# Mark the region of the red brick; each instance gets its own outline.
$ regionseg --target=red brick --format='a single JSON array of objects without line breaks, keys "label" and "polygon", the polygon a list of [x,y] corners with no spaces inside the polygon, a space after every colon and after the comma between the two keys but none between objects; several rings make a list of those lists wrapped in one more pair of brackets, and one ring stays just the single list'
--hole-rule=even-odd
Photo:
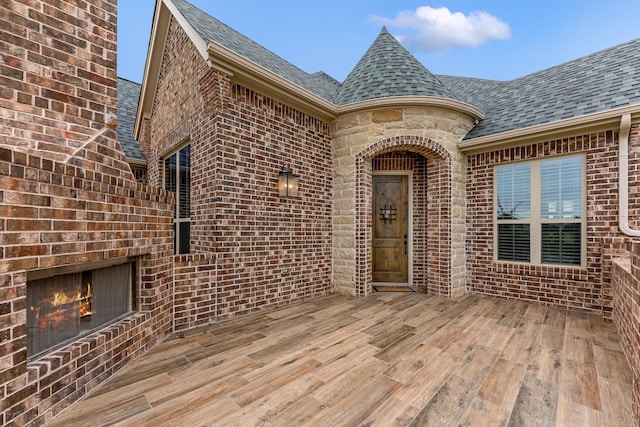
[{"label": "red brick", "polygon": [[[26,350],[14,351],[10,359],[13,366],[0,372],[0,390],[2,400],[11,406],[0,409],[0,424],[8,423],[42,425],[63,406],[79,398],[162,337],[171,325],[170,294],[165,291],[170,276],[171,195],[151,188],[138,189],[113,131],[107,131],[66,164],[61,161],[103,127],[106,113],[116,113],[115,32],[116,0],[51,3],[37,0],[26,0],[19,2],[11,1],[0,7],[9,13],[0,14],[4,46],[9,47],[0,68],[0,107],[12,112],[2,124],[13,133],[3,136],[0,152],[0,297],[1,323],[8,326],[0,332],[8,348],[26,348],[26,270],[47,269],[102,260],[109,257],[144,255],[137,263],[142,278],[138,286],[151,291],[151,296],[138,301],[139,308],[152,315],[135,315],[111,327],[113,331],[100,340],[81,339],[50,354],[51,365],[45,359],[26,362]],[[126,226],[126,235],[85,232],[89,228],[111,230],[115,225],[106,219],[107,214],[118,220],[149,219],[139,228]],[[83,343],[101,346],[102,356],[89,359],[84,358]],[[87,205],[96,202],[100,211],[87,215]],[[126,191],[137,188],[136,201],[129,200]],[[88,12],[91,17],[92,32],[86,32]],[[37,392],[34,384],[52,384]],[[26,28],[43,30],[31,32],[36,36],[28,38]],[[118,195],[117,202],[109,199],[114,194]],[[22,58],[10,57],[20,51]],[[69,373],[59,379],[60,371]],[[107,353],[106,348],[118,348]]]}]

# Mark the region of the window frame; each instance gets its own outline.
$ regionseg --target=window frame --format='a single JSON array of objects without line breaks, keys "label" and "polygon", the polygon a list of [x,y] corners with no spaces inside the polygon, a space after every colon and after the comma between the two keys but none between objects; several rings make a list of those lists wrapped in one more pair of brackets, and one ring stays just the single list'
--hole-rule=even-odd
[{"label": "window frame", "polygon": [[[191,253],[190,244],[185,252],[181,252],[180,241],[181,243],[181,237],[180,225],[184,223],[191,225],[191,216],[183,218],[180,217],[179,212],[181,200],[180,191],[179,191],[181,182],[180,177],[180,173],[176,173],[176,191],[174,191],[175,197],[175,206],[173,214],[174,238],[174,255],[185,255]],[[190,147],[190,138],[178,145],[161,157],[162,177],[162,188],[167,190],[167,183],[166,168],[165,164],[166,160],[176,154],[176,171],[179,171],[180,153],[183,150],[188,146]],[[191,193],[191,180],[190,178],[188,191]],[[189,163],[189,169],[191,169],[191,160]],[[191,194],[189,194],[189,203],[191,199]],[[189,231],[189,241],[191,234],[189,229]],[[188,212],[191,213],[191,207]]]},{"label": "window frame", "polygon": [[[587,202],[586,157],[584,153],[579,153],[526,160],[495,165],[493,169],[493,207],[492,211],[493,225],[493,260],[498,263],[519,264],[523,265],[586,269],[587,229]],[[542,218],[541,205],[542,195],[541,164],[546,161],[572,157],[580,159],[581,167],[580,188],[581,210],[579,219],[573,218],[562,218],[554,219]],[[520,220],[516,219],[498,219],[499,206],[498,201],[498,168],[528,163],[530,170],[530,213],[529,218]],[[542,224],[580,224],[580,264],[566,264],[542,262]],[[528,224],[530,235],[529,245],[530,249],[530,262],[499,259],[499,238],[498,229],[500,224]]]}]

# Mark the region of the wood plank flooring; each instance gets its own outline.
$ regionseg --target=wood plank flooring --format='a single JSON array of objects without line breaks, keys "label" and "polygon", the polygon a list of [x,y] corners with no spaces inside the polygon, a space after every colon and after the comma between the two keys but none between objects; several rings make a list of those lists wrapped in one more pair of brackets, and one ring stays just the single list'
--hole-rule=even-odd
[{"label": "wood plank flooring", "polygon": [[598,314],[514,301],[468,295],[451,301],[416,293],[378,293],[364,299],[330,296],[177,334],[158,346],[54,419],[51,426],[304,426],[621,426],[636,426],[631,413],[631,374],[613,325],[602,320]]}]

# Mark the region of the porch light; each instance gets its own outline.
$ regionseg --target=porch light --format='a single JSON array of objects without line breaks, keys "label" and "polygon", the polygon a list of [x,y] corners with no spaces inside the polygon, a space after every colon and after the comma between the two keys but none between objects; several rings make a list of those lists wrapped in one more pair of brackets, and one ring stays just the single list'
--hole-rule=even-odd
[{"label": "porch light", "polygon": [[282,198],[294,198],[298,197],[298,188],[299,180],[300,176],[293,174],[292,169],[284,165],[278,175],[278,182],[279,196]]}]

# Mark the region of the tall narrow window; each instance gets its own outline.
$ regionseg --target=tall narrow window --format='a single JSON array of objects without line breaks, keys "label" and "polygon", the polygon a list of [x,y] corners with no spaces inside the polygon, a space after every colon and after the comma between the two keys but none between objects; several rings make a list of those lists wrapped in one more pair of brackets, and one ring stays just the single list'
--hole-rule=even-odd
[{"label": "tall narrow window", "polygon": [[540,168],[541,226],[541,263],[580,265],[581,261],[582,197],[582,157],[566,157],[541,162]]},{"label": "tall narrow window", "polygon": [[509,261],[539,264],[553,264],[579,266],[583,264],[584,256],[584,190],[583,186],[584,174],[584,162],[582,156],[572,156],[541,160],[496,167],[495,176],[496,193],[495,212],[496,234],[496,259],[500,261]]},{"label": "tall narrow window", "polygon": [[531,207],[531,168],[529,164],[519,164],[497,168],[497,209],[498,231],[498,260],[506,260],[524,262],[530,262],[530,229]]},{"label": "tall narrow window", "polygon": [[180,254],[185,254],[190,252],[190,199],[191,175],[190,152],[190,145],[186,145],[170,155],[164,161],[164,185],[165,189],[176,193],[176,208],[174,214],[174,243],[175,253]]}]

